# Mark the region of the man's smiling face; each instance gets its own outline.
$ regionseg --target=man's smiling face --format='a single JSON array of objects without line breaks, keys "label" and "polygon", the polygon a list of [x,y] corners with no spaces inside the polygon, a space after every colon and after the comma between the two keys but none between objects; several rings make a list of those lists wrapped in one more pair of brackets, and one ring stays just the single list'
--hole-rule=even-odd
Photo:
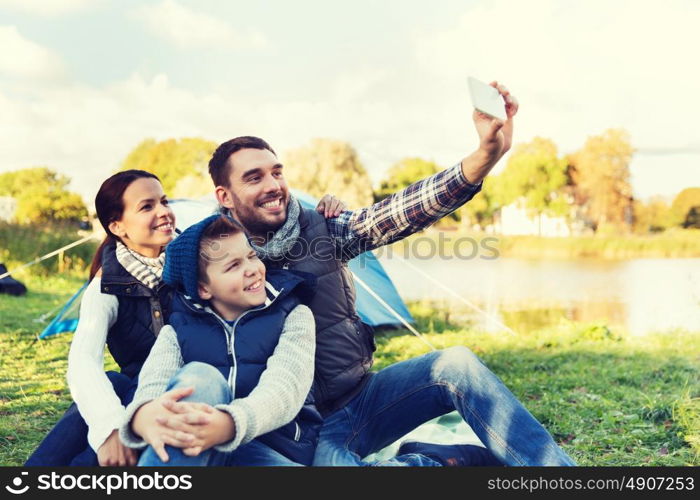
[{"label": "man's smiling face", "polygon": [[283,167],[274,153],[265,149],[246,148],[235,152],[228,159],[228,186],[217,186],[217,198],[224,207],[229,208],[236,219],[253,235],[265,237],[283,225],[286,220],[289,191],[282,173]]}]

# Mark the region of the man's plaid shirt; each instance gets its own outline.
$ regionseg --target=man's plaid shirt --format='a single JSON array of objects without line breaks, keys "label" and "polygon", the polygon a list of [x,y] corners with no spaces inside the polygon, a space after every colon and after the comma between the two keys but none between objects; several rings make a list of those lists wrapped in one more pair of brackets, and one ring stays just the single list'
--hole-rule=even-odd
[{"label": "man's plaid shirt", "polygon": [[404,189],[369,207],[351,211],[343,211],[339,217],[326,220],[330,234],[334,241],[340,259],[347,261],[366,251],[395,242],[431,225],[443,217],[451,213],[475,196],[481,189],[482,183],[476,185],[469,183],[463,174],[460,163],[452,167],[425,179],[416,182]]}]

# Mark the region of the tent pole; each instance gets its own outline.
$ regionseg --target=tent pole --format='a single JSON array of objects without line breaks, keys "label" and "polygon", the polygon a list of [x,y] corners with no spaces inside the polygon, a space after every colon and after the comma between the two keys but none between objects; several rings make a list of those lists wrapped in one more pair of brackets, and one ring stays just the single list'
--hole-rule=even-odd
[{"label": "tent pole", "polygon": [[378,295],[362,280],[354,273],[352,273],[355,280],[374,298],[401,322],[409,331],[415,335],[434,351],[437,349],[419,332],[411,325],[406,320]]}]

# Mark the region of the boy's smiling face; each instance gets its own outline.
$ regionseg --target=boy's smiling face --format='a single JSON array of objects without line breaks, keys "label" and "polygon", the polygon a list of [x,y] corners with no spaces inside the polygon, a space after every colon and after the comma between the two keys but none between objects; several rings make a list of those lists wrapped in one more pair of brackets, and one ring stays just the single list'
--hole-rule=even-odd
[{"label": "boy's smiling face", "polygon": [[208,264],[206,270],[207,279],[199,281],[199,295],[204,300],[209,300],[212,306],[224,319],[231,321],[235,319],[246,310],[263,304],[266,298],[265,285],[265,266],[248,243],[247,239],[243,233],[239,233],[207,242],[200,253],[200,258],[208,258]]}]

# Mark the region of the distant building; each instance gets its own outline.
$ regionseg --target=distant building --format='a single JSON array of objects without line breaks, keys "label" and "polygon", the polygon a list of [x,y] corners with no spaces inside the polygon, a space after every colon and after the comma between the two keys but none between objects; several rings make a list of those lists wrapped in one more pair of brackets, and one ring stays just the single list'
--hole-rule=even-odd
[{"label": "distant building", "polygon": [[511,204],[500,209],[500,216],[494,228],[496,232],[506,235],[528,235],[554,237],[566,237],[572,235],[572,230],[565,217],[554,217],[544,214],[534,215],[530,215],[521,200],[519,200]]},{"label": "distant building", "polygon": [[15,212],[17,208],[17,201],[15,198],[6,196],[0,196],[0,221],[10,221],[13,219]]}]

